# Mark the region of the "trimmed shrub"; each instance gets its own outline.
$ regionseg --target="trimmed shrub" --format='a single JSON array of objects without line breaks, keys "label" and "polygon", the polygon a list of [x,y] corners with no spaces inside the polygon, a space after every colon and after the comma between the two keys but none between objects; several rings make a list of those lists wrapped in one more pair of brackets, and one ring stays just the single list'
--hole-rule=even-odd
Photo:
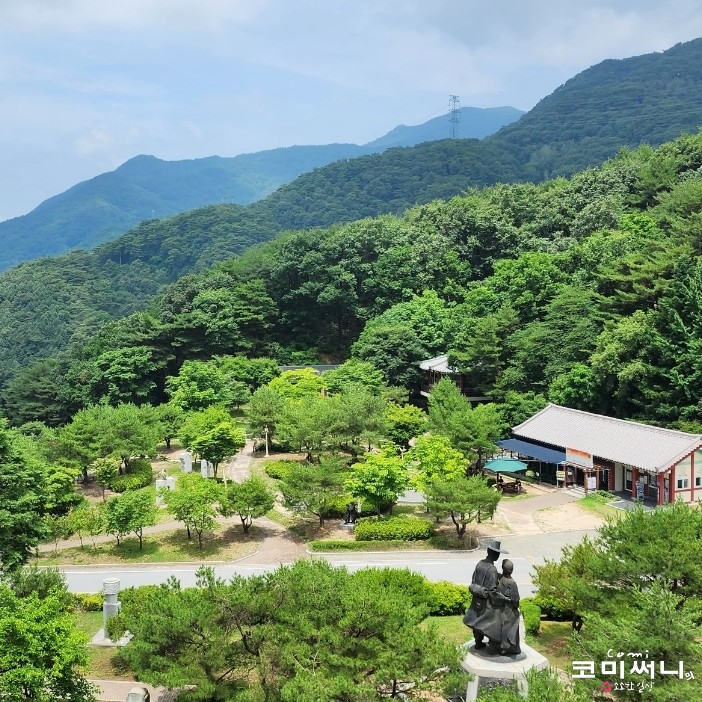
[{"label": "trimmed shrub", "polygon": [[[344,495],[333,501],[330,506],[330,510],[327,516],[334,518],[343,518],[346,514],[347,506],[352,502],[357,505],[357,500],[349,495]],[[356,513],[358,518],[376,515],[376,510],[372,505],[368,505],[362,502],[361,505],[361,511]]]},{"label": "trimmed shrub", "polygon": [[533,598],[534,603],[540,607],[543,616],[548,620],[555,621],[569,621],[573,619],[574,612],[563,607],[562,602],[556,597],[543,596],[537,593]]},{"label": "trimmed shrub", "polygon": [[399,569],[387,567],[383,568],[372,567],[363,569],[353,574],[352,578],[363,585],[376,585],[384,590],[388,589],[399,591],[415,606],[425,606],[429,611],[432,598],[431,584],[423,576],[408,569]]},{"label": "trimmed shrub", "polygon": [[413,542],[395,540],[389,541],[377,541],[373,542],[365,541],[337,540],[316,540],[306,543],[310,550],[315,552],[338,551],[390,551],[394,549],[403,549]]},{"label": "trimmed shrub", "polygon": [[408,516],[367,518],[357,522],[355,529],[355,537],[357,541],[385,541],[392,540],[409,541],[430,539],[434,532],[434,526],[428,521],[420,518]]},{"label": "trimmed shrub", "polygon": [[84,612],[92,612],[101,611],[103,606],[103,596],[99,593],[78,593],[74,595],[75,606],[77,610]]},{"label": "trimmed shrub", "polygon": [[520,609],[524,617],[526,632],[533,635],[538,635],[540,628],[541,612],[541,608],[536,604],[532,598],[526,598],[521,600],[520,605]]},{"label": "trimmed shrub", "polygon": [[291,460],[274,460],[265,464],[264,470],[268,476],[274,479],[281,480],[287,477],[291,471],[300,466],[302,462]]},{"label": "trimmed shrub", "polygon": [[436,583],[431,582],[427,582],[430,592],[428,603],[431,615],[440,616],[447,616],[451,615],[464,614],[470,602],[471,598],[468,588],[464,586],[445,581],[441,581]]},{"label": "trimmed shrub", "polygon": [[110,487],[113,491],[121,493],[130,490],[134,490],[149,486],[151,483],[153,475],[151,463],[148,459],[137,459],[131,463],[129,472],[114,479]]}]

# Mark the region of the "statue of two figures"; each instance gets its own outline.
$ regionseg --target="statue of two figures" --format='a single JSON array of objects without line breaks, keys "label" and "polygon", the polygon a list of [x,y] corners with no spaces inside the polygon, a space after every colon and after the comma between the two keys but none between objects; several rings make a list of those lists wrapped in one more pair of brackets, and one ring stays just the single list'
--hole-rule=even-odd
[{"label": "statue of two figures", "polygon": [[502,560],[502,573],[498,573],[495,563],[505,551],[497,540],[492,539],[487,542],[487,557],[477,563],[469,589],[472,596],[472,601],[463,619],[464,623],[473,630],[476,651],[489,655],[518,656],[521,652],[519,637],[520,612],[518,587],[512,577],[513,565],[509,559]]}]

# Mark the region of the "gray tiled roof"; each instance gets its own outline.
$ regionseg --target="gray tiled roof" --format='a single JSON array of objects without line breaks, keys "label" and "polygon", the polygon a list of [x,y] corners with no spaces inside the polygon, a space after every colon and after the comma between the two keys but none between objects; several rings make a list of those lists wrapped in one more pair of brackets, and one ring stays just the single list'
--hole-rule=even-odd
[{"label": "gray tiled roof", "polygon": [[600,458],[634,466],[648,471],[659,472],[668,468],[702,445],[702,436],[590,413],[552,404],[548,406],[521,424],[513,428],[513,435],[560,447],[577,449],[588,452]]},{"label": "gray tiled roof", "polygon": [[457,373],[457,369],[449,367],[448,362],[448,355],[444,354],[430,359],[424,360],[419,364],[421,370],[433,370],[437,372],[453,374]]}]

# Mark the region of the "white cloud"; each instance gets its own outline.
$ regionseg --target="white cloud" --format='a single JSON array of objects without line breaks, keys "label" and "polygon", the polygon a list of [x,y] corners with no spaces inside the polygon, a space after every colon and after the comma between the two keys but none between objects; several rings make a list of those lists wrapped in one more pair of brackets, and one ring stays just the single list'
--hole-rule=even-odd
[{"label": "white cloud", "polygon": [[[259,0],[0,0],[0,149],[5,155],[0,194],[0,218],[4,217],[74,183],[77,174],[86,178],[142,152],[172,159],[242,152],[293,144],[372,140],[399,123],[415,124],[445,112],[449,93],[460,95],[462,105],[511,105],[528,108],[576,73],[601,60],[657,51],[702,35],[700,0],[507,0]],[[32,149],[32,159],[21,159],[17,143]],[[22,192],[13,189],[13,182],[22,183]]]}]

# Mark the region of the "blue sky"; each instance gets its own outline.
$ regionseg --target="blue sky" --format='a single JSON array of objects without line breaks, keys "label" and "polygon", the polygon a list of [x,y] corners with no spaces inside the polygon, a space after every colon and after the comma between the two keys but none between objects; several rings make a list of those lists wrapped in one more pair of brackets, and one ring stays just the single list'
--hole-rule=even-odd
[{"label": "blue sky", "polygon": [[698,0],[528,0],[318,0],[0,0],[0,199],[0,220],[25,213],[42,201],[80,181],[112,169],[140,152],[170,160],[217,155],[228,156],[280,146],[337,142],[365,143],[401,124],[418,124],[447,111],[449,94],[459,94],[462,106],[513,106],[527,110],[574,74],[602,60],[658,51],[702,35],[702,2]]}]

